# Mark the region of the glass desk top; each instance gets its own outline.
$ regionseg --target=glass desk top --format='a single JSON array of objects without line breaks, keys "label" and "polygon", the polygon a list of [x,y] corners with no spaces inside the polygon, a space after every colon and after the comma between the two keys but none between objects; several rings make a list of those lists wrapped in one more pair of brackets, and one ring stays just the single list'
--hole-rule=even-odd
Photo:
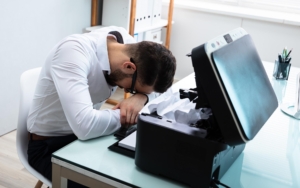
[{"label": "glass desk top", "polygon": [[[300,125],[299,120],[292,118],[281,111],[279,106],[267,122],[252,141],[247,143],[245,149],[242,153],[220,180],[223,183],[231,187],[237,188],[270,187],[275,188],[300,187]],[[106,148],[117,141],[113,136],[107,136],[85,141],[78,140],[53,153],[53,157],[95,173],[112,179],[130,186],[147,187],[167,188],[186,187],[177,182],[147,173],[135,166],[134,159],[114,152]],[[295,98],[296,76],[300,69],[292,67],[290,72],[289,81],[276,80],[272,78],[273,64],[264,62],[264,66],[266,70],[277,97],[280,105],[287,102],[293,102]],[[184,85],[184,88],[194,87],[195,84],[187,81],[195,78],[192,74],[181,80],[175,84],[174,89],[178,89]]]}]

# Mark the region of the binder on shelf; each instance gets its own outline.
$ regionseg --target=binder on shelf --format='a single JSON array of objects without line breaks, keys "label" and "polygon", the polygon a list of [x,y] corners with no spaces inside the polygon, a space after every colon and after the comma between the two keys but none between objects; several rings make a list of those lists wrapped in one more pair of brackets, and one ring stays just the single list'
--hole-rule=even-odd
[{"label": "binder on shelf", "polygon": [[162,0],[153,0],[153,14],[152,25],[153,25],[158,22],[159,22],[159,21],[161,18],[162,4]]},{"label": "binder on shelf", "polygon": [[148,2],[147,12],[145,26],[147,27],[152,25],[153,13],[154,0],[147,0]]},{"label": "binder on shelf", "polygon": [[143,13],[146,11],[143,11],[144,8],[144,4],[148,1],[146,0],[137,0],[136,5],[136,11],[135,26],[135,30],[139,28],[143,27],[143,23],[145,14]]},{"label": "binder on shelf", "polygon": [[[156,0],[137,0],[136,7],[136,11],[135,26],[135,30],[145,27],[150,27],[152,24],[153,17],[154,1]],[[161,12],[161,7],[160,10]]]},{"label": "binder on shelf", "polygon": [[148,21],[147,23],[148,17],[148,10],[149,0],[137,0],[142,2],[142,5],[141,3],[142,18],[141,27],[146,27],[151,25],[151,22],[150,25],[147,25]]}]

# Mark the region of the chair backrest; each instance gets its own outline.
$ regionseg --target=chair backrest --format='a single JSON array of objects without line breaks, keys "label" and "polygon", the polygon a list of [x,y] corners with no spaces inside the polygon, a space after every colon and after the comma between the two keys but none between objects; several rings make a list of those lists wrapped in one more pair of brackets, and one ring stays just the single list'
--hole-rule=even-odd
[{"label": "chair backrest", "polygon": [[51,182],[39,173],[29,165],[28,160],[27,152],[28,146],[28,139],[27,122],[27,118],[34,94],[36,86],[41,69],[40,66],[39,68],[31,69],[24,72],[22,74],[20,78],[20,87],[21,87],[19,111],[17,130],[16,144],[17,148],[17,152],[20,160],[24,167],[33,175],[38,179],[48,186],[52,186]]}]

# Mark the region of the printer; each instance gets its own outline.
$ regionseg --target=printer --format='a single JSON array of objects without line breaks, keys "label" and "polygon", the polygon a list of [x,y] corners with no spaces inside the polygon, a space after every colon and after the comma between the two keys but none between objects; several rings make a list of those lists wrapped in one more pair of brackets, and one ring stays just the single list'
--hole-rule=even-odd
[{"label": "printer", "polygon": [[213,184],[220,179],[243,151],[247,143],[253,139],[276,109],[278,105],[277,99],[253,42],[249,34],[242,28],[237,28],[213,39],[197,47],[193,48],[190,55],[195,74],[196,87],[182,93],[182,98],[187,97],[196,103],[196,109],[210,109],[212,113],[207,119],[200,119],[194,123],[186,124],[168,120],[160,116],[156,113],[143,113],[139,115],[137,126],[135,154],[135,163],[138,168],[145,171],[181,182],[191,187],[203,188],[208,187],[217,187]]}]

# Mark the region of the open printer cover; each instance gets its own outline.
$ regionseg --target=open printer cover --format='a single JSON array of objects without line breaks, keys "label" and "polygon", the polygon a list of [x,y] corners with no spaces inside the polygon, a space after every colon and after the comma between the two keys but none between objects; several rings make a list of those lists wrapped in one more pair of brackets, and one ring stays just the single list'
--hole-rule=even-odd
[{"label": "open printer cover", "polygon": [[193,49],[190,55],[194,69],[197,88],[193,88],[197,96],[193,99],[196,104],[196,108],[211,109],[212,113],[208,119],[202,120],[190,125],[169,121],[155,114],[141,114],[138,119],[135,154],[135,162],[138,167],[143,170],[179,181],[193,187],[210,187],[213,180],[219,180],[244,149],[245,145],[248,141],[252,140],[275,110],[278,105],[276,97],[250,35],[243,28],[238,28],[229,32],[219,36]]}]

